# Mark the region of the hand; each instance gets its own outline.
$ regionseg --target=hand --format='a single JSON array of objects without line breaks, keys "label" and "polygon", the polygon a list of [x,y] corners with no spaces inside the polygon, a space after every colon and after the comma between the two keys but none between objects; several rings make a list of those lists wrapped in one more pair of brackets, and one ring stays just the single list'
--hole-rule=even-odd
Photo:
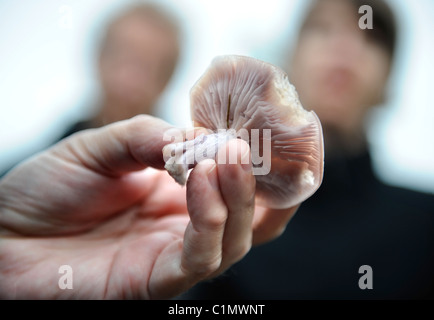
[{"label": "hand", "polygon": [[[248,145],[240,140],[230,141],[225,148],[238,148],[238,164],[216,164],[211,160],[202,161],[192,170],[186,188],[179,187],[165,171],[154,170],[163,168],[162,147],[168,142],[163,141],[163,133],[171,127],[161,120],[148,116],[140,116],[104,127],[78,133],[19,165],[0,181],[0,298],[20,298],[64,299],[71,298],[95,299],[142,298],[166,298],[176,296],[200,281],[218,275],[245,255],[251,246],[274,238],[282,232],[297,208],[274,210],[254,206],[255,179],[251,172],[251,165],[240,165],[240,159],[245,152],[248,157]],[[58,284],[60,278],[59,269],[61,265],[70,265],[73,271],[73,289],[62,290]]]}]

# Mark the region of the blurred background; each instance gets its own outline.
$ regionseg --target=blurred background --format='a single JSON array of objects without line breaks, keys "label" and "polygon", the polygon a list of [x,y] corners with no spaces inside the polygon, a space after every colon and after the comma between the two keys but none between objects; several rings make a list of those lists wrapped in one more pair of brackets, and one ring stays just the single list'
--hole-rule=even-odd
[{"label": "blurred background", "polygon": [[[128,5],[139,1],[111,0],[0,0],[0,173],[17,162],[49,146],[64,133],[69,126],[94,114],[100,90],[97,75],[97,54],[102,35],[109,21]],[[375,109],[367,125],[374,165],[379,177],[388,183],[434,194],[434,110],[431,93],[434,49],[432,34],[434,30],[434,2],[430,0],[395,0],[390,2],[398,17],[400,36],[388,103]],[[154,2],[171,13],[179,21],[181,29],[181,50],[179,63],[169,84],[158,102],[157,115],[178,126],[190,126],[189,101],[189,90],[208,66],[214,56],[224,54],[240,54],[253,56],[279,65],[283,64],[283,51],[293,42],[306,2],[297,0],[271,0],[263,1],[241,0],[160,0]]]}]

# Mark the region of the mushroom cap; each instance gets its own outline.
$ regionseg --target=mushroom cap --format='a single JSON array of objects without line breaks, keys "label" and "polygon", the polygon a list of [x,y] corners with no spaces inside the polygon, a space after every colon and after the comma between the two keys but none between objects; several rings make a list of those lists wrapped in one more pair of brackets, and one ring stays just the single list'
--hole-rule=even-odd
[{"label": "mushroom cap", "polygon": [[[324,156],[322,130],[320,121],[314,112],[305,110],[298,99],[298,95],[293,85],[289,83],[287,74],[273,65],[250,57],[230,55],[216,57],[208,69],[192,88],[190,94],[192,118],[196,126],[205,127],[216,132],[220,129],[233,129],[237,132],[244,128],[250,133],[254,129],[259,129],[259,148],[255,147],[258,152],[265,157],[266,138],[271,149],[269,153],[271,166],[268,174],[256,174],[256,198],[258,204],[273,208],[287,208],[298,204],[310,197],[319,187],[322,181]],[[249,134],[248,139],[253,152],[253,137]],[[271,140],[265,133],[265,129],[271,129]]]}]

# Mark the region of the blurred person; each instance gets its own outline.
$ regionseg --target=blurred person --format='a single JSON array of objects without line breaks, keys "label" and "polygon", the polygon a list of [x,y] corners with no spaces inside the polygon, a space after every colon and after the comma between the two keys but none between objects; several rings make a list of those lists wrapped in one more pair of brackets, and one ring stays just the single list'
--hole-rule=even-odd
[{"label": "blurred person", "polygon": [[[302,104],[317,113],[323,125],[325,144],[325,168],[322,186],[311,198],[304,202],[283,233],[277,240],[251,250],[248,255],[219,278],[200,284],[181,297],[188,298],[215,299],[378,299],[399,298],[434,298],[434,197],[428,195],[386,185],[378,180],[373,173],[364,127],[365,118],[372,107],[384,101],[386,87],[395,54],[397,27],[393,12],[384,1],[338,0],[315,0],[312,4],[301,28],[295,49],[289,61],[288,73],[299,94]],[[361,16],[358,12],[359,7],[367,4],[373,8],[373,29],[360,29],[358,23]]]},{"label": "blurred person", "polygon": [[255,207],[254,198],[256,181],[252,173],[249,148],[246,142],[236,139],[227,143],[223,152],[236,155],[236,164],[215,163],[212,159],[201,162],[191,171],[186,188],[182,188],[165,171],[152,169],[162,169],[164,165],[162,147],[169,142],[163,139],[164,134],[173,128],[168,123],[149,115],[140,115],[133,118],[95,129],[84,130],[64,139],[57,144],[20,164],[0,180],[0,299],[123,299],[132,298],[151,299],[172,297],[186,290],[200,280],[216,276],[243,257],[253,244],[258,244],[273,239],[293,215],[296,208],[280,210]]},{"label": "blurred person", "polygon": [[[92,118],[75,123],[62,134],[59,140],[81,130],[99,127],[114,122],[127,119],[139,114],[157,115],[156,103],[172,77],[180,55],[180,39],[179,26],[170,15],[161,8],[152,4],[137,4],[126,9],[111,21],[105,31],[100,46],[97,66],[101,91],[101,95],[97,112]],[[0,178],[12,169],[10,168],[0,173]]]},{"label": "blurred person", "polygon": [[100,47],[97,67],[98,71],[101,93],[98,112],[93,118],[76,123],[65,133],[63,137],[84,129],[97,127],[117,121],[127,119],[139,114],[157,115],[156,103],[169,82],[178,62],[180,51],[180,41],[179,26],[170,15],[156,5],[150,4],[138,4],[125,10],[110,22],[104,34]]}]

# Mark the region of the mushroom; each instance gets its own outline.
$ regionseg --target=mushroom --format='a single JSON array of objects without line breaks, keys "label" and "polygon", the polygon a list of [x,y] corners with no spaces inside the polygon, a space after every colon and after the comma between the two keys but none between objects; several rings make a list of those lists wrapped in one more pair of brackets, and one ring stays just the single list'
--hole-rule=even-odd
[{"label": "mushroom", "polygon": [[251,147],[253,170],[256,180],[256,200],[258,204],[273,208],[287,208],[298,204],[310,197],[321,185],[323,174],[323,139],[320,121],[314,112],[305,110],[301,104],[294,86],[290,84],[285,72],[273,65],[250,57],[230,55],[216,57],[209,68],[193,87],[190,92],[191,112],[195,127],[203,127],[209,130],[191,140],[172,143],[165,146],[163,150],[166,162],[165,168],[178,183],[185,184],[188,170],[201,160],[208,158],[214,159],[219,148],[230,139],[239,138],[246,140]]}]

